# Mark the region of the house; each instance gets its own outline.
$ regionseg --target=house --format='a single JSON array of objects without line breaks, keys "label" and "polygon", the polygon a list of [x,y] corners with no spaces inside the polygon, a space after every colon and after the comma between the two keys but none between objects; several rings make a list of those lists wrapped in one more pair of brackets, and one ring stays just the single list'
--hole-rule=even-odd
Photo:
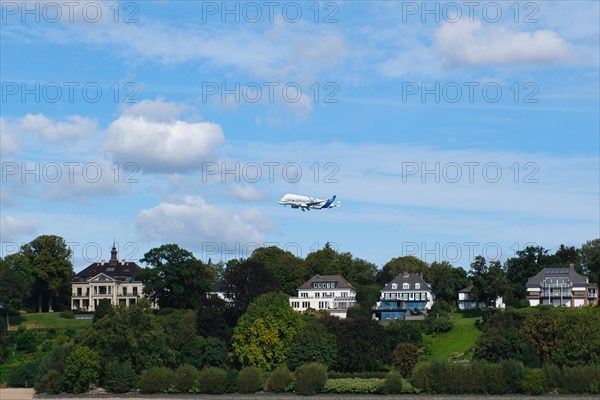
[{"label": "house", "polygon": [[545,305],[574,307],[598,304],[598,285],[589,283],[587,277],[576,272],[572,263],[571,266],[566,268],[544,268],[537,274],[529,278],[526,286],[527,296],[530,306]]},{"label": "house", "polygon": [[[471,291],[473,287],[469,285],[469,287],[463,289],[458,292],[458,306],[460,310],[468,310],[479,309],[488,306],[483,302],[478,302],[470,299]],[[493,307],[498,308],[506,308],[502,297],[498,297],[495,301]]]},{"label": "house", "polygon": [[422,274],[410,273],[405,272],[398,275],[381,290],[380,300],[372,310],[374,319],[378,319],[382,321],[396,319],[405,319],[405,313],[412,311],[418,310],[422,311],[430,309],[434,302],[435,298],[431,285],[423,280]]},{"label": "house", "polygon": [[206,293],[206,298],[214,298],[212,299],[218,298],[228,303],[233,303],[234,299],[234,294],[227,291],[225,286],[225,282],[222,278],[211,284],[210,291]]},{"label": "house", "polygon": [[297,311],[305,311],[310,308],[318,311],[322,310],[334,316],[346,319],[347,309],[356,304],[356,289],[342,277],[338,275],[315,275],[301,286],[298,289],[298,297],[289,297],[290,306]]},{"label": "house", "polygon": [[110,260],[93,263],[75,275],[71,283],[72,287],[71,310],[94,311],[99,301],[103,299],[109,299],[112,305],[123,305],[127,306],[135,304],[142,296],[143,286],[142,282],[133,280],[140,267],[136,263],[118,260],[116,247],[113,243]]}]

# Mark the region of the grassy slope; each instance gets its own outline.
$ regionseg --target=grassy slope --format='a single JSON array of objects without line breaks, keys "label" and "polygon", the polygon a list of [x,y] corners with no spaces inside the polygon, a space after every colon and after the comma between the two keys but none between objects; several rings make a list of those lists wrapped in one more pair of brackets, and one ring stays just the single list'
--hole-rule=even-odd
[{"label": "grassy slope", "polygon": [[[477,339],[481,333],[475,326],[475,323],[480,317],[466,317],[461,314],[452,314],[452,319],[454,323],[453,329],[447,333],[443,334],[439,334],[433,337],[426,337],[426,343],[429,343],[431,347],[431,354],[425,357],[426,361],[435,360],[446,360],[454,353],[462,353],[473,348]],[[468,354],[466,358],[471,358],[473,354]]]},{"label": "grassy slope", "polygon": [[80,320],[61,318],[59,313],[31,313],[25,315],[24,325],[29,329],[46,329],[53,328],[58,329],[79,328],[83,328],[91,324],[91,320]]}]

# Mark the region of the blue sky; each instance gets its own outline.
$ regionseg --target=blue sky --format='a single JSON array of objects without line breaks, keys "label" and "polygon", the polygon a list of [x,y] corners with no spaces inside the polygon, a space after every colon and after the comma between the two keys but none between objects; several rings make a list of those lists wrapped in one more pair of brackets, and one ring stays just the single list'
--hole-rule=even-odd
[{"label": "blue sky", "polygon": [[[176,242],[202,259],[223,260],[249,255],[256,246],[276,244],[302,257],[328,243],[381,266],[393,257],[412,254],[429,262],[446,260],[466,268],[477,254],[502,261],[530,243],[554,250],[562,243],[575,246],[600,236],[600,54],[599,31],[600,5],[596,1],[480,2],[345,1],[302,2],[122,1],[2,1],[0,34],[2,190],[1,195],[2,256],[41,234],[58,234],[73,248],[75,270],[108,256],[114,237],[124,258],[136,260],[152,247]],[[330,210],[303,212],[276,205],[284,193],[298,193],[324,198],[336,193],[343,206]]]}]

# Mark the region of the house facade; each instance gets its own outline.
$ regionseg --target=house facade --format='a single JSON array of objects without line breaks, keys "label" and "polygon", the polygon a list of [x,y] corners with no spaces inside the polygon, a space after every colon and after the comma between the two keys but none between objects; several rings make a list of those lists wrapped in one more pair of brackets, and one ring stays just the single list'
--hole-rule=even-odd
[{"label": "house facade", "polygon": [[118,260],[116,247],[113,243],[110,260],[93,263],[75,275],[72,281],[72,286],[71,309],[83,311],[95,311],[100,300],[105,299],[110,300],[113,306],[122,305],[128,306],[135,304],[143,295],[143,282],[133,280],[140,267],[136,263]]},{"label": "house facade", "polygon": [[[458,306],[460,310],[471,310],[478,309],[489,306],[482,302],[478,302],[471,299],[472,286],[463,289],[458,292]],[[502,297],[498,297],[495,301],[493,307],[498,308],[505,308],[505,304]]]},{"label": "house facade", "polygon": [[315,275],[301,286],[298,289],[298,296],[289,298],[290,306],[297,311],[305,311],[310,308],[319,311],[323,310],[332,315],[342,318],[346,318],[348,308],[356,304],[356,289],[351,285],[342,277],[338,275]]},{"label": "house facade", "polygon": [[380,300],[372,310],[373,318],[383,321],[397,319],[405,319],[405,313],[412,311],[418,310],[422,311],[429,310],[433,304],[435,297],[431,285],[423,280],[422,275],[413,273],[404,273],[398,275],[381,290]]},{"label": "house facade", "polygon": [[544,305],[575,307],[598,304],[598,285],[589,283],[588,278],[576,272],[572,264],[569,268],[545,268],[537,274],[529,278],[526,285],[527,295],[527,299],[531,306]]}]

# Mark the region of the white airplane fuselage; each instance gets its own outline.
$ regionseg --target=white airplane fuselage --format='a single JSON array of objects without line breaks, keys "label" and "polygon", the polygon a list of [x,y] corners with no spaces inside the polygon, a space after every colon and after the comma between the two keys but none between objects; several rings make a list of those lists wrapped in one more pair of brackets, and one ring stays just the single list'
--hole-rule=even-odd
[{"label": "white airplane fuselage", "polygon": [[307,196],[294,194],[286,194],[280,199],[278,203],[285,206],[289,205],[293,208],[299,208],[303,211],[314,209],[323,209],[336,207],[341,205],[339,201],[335,203],[336,195],[334,195],[330,198],[325,200]]}]

